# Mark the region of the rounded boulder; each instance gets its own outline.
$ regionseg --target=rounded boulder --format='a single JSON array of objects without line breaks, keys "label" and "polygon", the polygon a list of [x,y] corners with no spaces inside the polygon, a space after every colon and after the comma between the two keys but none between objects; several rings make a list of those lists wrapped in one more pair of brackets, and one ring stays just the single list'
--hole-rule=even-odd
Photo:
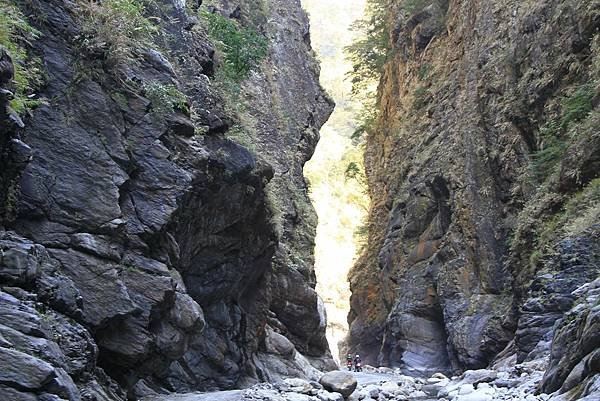
[{"label": "rounded boulder", "polygon": [[353,393],[357,386],[357,381],[352,374],[342,371],[332,371],[323,375],[319,381],[322,386],[327,390],[331,392],[336,392],[340,394],[345,398],[349,397]]}]

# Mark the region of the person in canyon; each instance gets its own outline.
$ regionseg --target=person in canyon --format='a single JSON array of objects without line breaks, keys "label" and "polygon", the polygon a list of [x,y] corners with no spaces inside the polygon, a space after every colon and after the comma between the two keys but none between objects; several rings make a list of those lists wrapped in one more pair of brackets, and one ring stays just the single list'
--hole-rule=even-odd
[{"label": "person in canyon", "polygon": [[357,354],[354,359],[354,371],[357,372],[361,372],[362,370],[362,362],[359,355]]}]

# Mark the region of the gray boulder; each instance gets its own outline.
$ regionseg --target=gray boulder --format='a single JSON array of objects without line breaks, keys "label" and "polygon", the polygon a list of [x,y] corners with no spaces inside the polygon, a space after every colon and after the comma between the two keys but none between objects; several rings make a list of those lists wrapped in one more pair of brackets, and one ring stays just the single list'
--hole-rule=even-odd
[{"label": "gray boulder", "polygon": [[477,370],[469,370],[465,371],[462,378],[461,383],[466,384],[476,384],[486,382],[490,382],[494,381],[497,377],[497,372],[493,370],[483,369]]},{"label": "gray boulder", "polygon": [[340,371],[333,371],[327,373],[322,376],[319,382],[326,390],[339,393],[346,398],[350,396],[353,393],[357,386],[357,381],[352,374],[346,372]]},{"label": "gray boulder", "polygon": [[265,347],[268,353],[282,356],[289,359],[293,357],[296,350],[293,344],[284,336],[274,331],[268,327],[266,331],[265,340]]}]

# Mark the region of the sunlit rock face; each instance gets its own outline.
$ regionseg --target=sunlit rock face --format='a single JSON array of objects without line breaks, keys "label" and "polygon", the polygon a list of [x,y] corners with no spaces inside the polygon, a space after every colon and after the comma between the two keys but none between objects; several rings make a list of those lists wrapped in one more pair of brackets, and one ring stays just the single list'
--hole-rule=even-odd
[{"label": "sunlit rock face", "polygon": [[[22,45],[43,62],[45,80],[33,97],[43,99],[21,128],[5,109],[14,69],[2,49],[1,56],[0,210],[0,365],[15,368],[3,374],[0,399],[28,399],[47,392],[49,398],[114,400],[133,399],[156,390],[202,390],[233,387],[282,376],[314,377],[314,365],[325,370],[333,365],[325,337],[325,321],[316,291],[313,252],[316,219],[301,169],[317,143],[319,130],[334,106],[318,83],[318,67],[310,46],[308,20],[297,1],[272,0],[264,1],[214,2],[200,10],[247,28],[264,40],[266,52],[244,79],[221,82],[225,59],[208,32],[207,19],[197,12],[199,2],[84,2],[36,0],[18,4],[33,28],[40,31],[39,37]],[[102,30],[114,10],[101,7],[115,7],[118,13],[132,13],[127,21],[142,24],[124,35],[119,26]],[[129,41],[146,28],[153,33],[144,42]],[[235,86],[235,94],[222,89],[226,82]]]},{"label": "sunlit rock face", "polygon": [[358,106],[350,97],[351,85],[346,76],[351,67],[345,56],[344,48],[350,44],[357,34],[351,30],[351,24],[364,15],[365,0],[339,0],[331,1],[303,0],[302,4],[310,15],[311,41],[321,65],[320,81],[336,103],[336,108],[328,121],[321,130],[321,138],[312,159],[306,164],[304,171],[310,183],[310,195],[318,215],[318,222],[315,246],[315,268],[317,276],[317,291],[325,303],[328,321],[327,336],[333,355],[338,358],[338,343],[345,338],[348,329],[347,318],[349,307],[349,289],[347,274],[358,253],[360,240],[355,236],[356,231],[364,222],[368,205],[368,198],[362,183],[357,178],[348,178],[344,172],[351,162],[362,167],[362,148],[355,145],[350,138],[356,127],[355,116]]},{"label": "sunlit rock face", "polygon": [[[576,329],[592,330],[583,317],[554,326],[577,301],[572,291],[598,276],[597,259],[589,259],[599,241],[593,226],[598,216],[599,142],[597,132],[599,63],[597,1],[552,1],[522,2],[487,0],[476,1],[412,1],[413,8],[407,11],[405,2],[395,1],[389,10],[389,58],[384,67],[379,89],[379,123],[367,140],[365,161],[372,204],[369,214],[369,244],[350,273],[351,299],[349,349],[369,364],[399,367],[412,374],[430,374],[436,371],[452,372],[485,367],[508,345],[506,352],[521,361],[552,355],[552,367],[545,380],[545,390],[573,389],[590,371],[572,373],[577,379],[564,381],[570,371],[596,357],[585,354],[598,349],[595,341],[589,349],[581,350],[582,338],[572,335]],[[594,316],[588,305],[580,307],[581,316]],[[559,358],[561,351],[573,357]]]}]

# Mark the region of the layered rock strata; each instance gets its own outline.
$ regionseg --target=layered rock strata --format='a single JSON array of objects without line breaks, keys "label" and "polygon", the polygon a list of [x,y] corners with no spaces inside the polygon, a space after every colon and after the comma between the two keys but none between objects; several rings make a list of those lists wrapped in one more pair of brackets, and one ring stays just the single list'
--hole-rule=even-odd
[{"label": "layered rock strata", "polygon": [[2,113],[0,272],[0,365],[13,367],[1,373],[0,399],[121,400],[155,392],[230,388],[283,375],[308,376],[315,368],[332,365],[325,337],[325,318],[315,288],[312,251],[316,219],[302,174],[302,164],[311,156],[321,127],[333,106],[318,83],[318,69],[310,48],[307,18],[297,1],[229,2],[201,8],[255,29],[267,42],[267,55],[237,89],[247,123],[257,128],[250,139],[255,147],[228,138],[237,118],[227,92],[220,90],[218,73],[224,65],[208,36],[207,21],[197,14],[198,2],[160,1],[145,3],[141,16],[152,25],[152,39],[120,59],[121,53],[89,28],[102,29],[107,20],[90,7],[109,7],[111,3],[91,5],[84,1],[33,1],[22,4],[21,12],[40,34],[36,41],[25,44],[27,51],[43,60],[45,83],[36,93],[41,105],[23,118],[24,128]]},{"label": "layered rock strata", "polygon": [[[484,368],[497,358],[511,356],[521,362],[548,356],[552,347],[551,366],[543,388],[555,391],[578,362],[585,365],[596,345],[577,351],[568,363],[557,356],[570,340],[575,348],[581,340],[565,339],[573,324],[556,328],[578,298],[571,292],[598,277],[597,236],[592,226],[598,218],[598,93],[599,72],[598,29],[598,1],[553,1],[523,2],[490,0],[472,1],[453,0],[416,2],[393,1],[388,11],[389,50],[379,86],[378,101],[379,120],[367,138],[365,161],[372,201],[368,247],[349,275],[352,293],[348,350],[360,354],[367,363],[403,368],[403,372],[416,375]],[[592,366],[579,376],[593,376],[598,369]]]}]

